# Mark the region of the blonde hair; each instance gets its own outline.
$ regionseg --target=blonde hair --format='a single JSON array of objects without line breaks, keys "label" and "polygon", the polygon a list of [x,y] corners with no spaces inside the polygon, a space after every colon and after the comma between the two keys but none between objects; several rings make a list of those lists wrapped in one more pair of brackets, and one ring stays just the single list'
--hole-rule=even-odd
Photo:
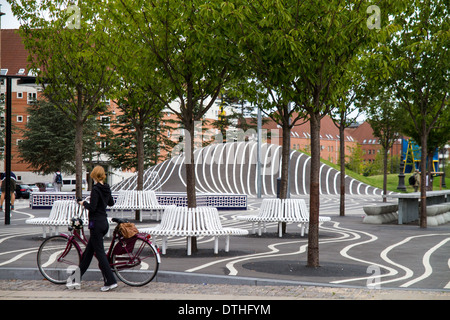
[{"label": "blonde hair", "polygon": [[101,182],[105,181],[106,175],[103,167],[98,165],[99,166],[94,167],[94,168],[90,174],[90,177],[95,180]]}]

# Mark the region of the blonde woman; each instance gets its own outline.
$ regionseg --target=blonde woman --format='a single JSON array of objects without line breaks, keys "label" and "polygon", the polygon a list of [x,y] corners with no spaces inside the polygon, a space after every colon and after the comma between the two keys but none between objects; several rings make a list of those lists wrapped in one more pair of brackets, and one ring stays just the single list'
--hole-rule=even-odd
[{"label": "blonde woman", "polygon": [[[97,259],[104,278],[105,285],[100,289],[103,291],[108,291],[117,287],[117,282],[112,271],[105,253],[103,238],[108,231],[109,225],[107,220],[106,207],[114,205],[114,202],[109,185],[104,182],[106,177],[104,169],[100,166],[96,166],[92,171],[90,175],[94,182],[94,184],[90,196],[90,202],[84,201],[79,201],[79,204],[84,206],[89,212],[89,221],[90,237],[80,263],[80,269],[81,277],[86,272],[90,264],[95,253]],[[74,288],[79,288],[81,284],[77,284]]]}]

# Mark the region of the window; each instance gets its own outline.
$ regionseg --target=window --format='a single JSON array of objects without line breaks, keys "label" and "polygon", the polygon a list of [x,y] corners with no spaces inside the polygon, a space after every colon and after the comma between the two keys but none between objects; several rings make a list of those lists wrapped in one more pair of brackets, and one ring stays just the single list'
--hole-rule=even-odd
[{"label": "window", "polygon": [[37,93],[33,93],[29,92],[27,96],[27,104],[32,104],[36,102],[37,97]]},{"label": "window", "polygon": [[7,75],[8,71],[8,69],[1,69],[0,71],[0,75],[3,76]]},{"label": "window", "polygon": [[23,122],[23,116],[21,115],[19,115],[16,117],[17,121],[18,122]]},{"label": "window", "polygon": [[109,142],[107,141],[101,141],[100,144],[100,148],[102,148],[102,149],[107,147],[109,144]]},{"label": "window", "polygon": [[106,116],[101,116],[100,119],[100,121],[102,125],[103,126],[107,128],[110,128],[110,117]]},{"label": "window", "polygon": [[22,99],[23,97],[23,92],[17,92],[17,97],[18,99]]},{"label": "window", "polygon": [[25,73],[25,68],[20,68],[18,72],[19,75],[24,75]]}]

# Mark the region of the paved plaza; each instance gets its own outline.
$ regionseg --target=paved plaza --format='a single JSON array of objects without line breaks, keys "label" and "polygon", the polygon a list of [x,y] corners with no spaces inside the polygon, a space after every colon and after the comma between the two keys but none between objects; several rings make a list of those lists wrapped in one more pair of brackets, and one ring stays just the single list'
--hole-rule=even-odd
[{"label": "paved plaza", "polygon": [[[450,224],[422,229],[415,224],[399,225],[395,223],[380,225],[363,224],[363,205],[381,202],[380,196],[347,196],[345,217],[339,217],[339,196],[322,196],[320,215],[331,217],[331,221],[321,224],[319,236],[320,268],[315,269],[306,267],[308,235],[301,237],[300,228],[295,224],[288,224],[286,233],[282,238],[278,237],[277,223],[268,223],[266,232],[260,236],[253,234],[231,237],[229,253],[224,251],[225,239],[219,239],[219,254],[213,254],[214,240],[209,237],[198,238],[198,253],[186,256],[186,239],[173,237],[169,240],[167,254],[163,255],[159,273],[155,281],[142,288],[131,288],[120,282],[117,292],[108,296],[115,300],[122,292],[132,293],[139,299],[186,299],[242,298],[275,299],[279,298],[294,299],[407,299],[411,298],[430,299],[450,299]],[[49,209],[30,209],[26,200],[19,200],[12,214],[11,225],[5,226],[3,212],[0,217],[0,299],[20,299],[33,296],[33,292],[40,292],[40,298],[49,299],[69,297],[65,286],[57,286],[42,280],[36,265],[36,252],[42,240],[42,227],[26,225],[25,220],[31,217],[48,217]],[[224,210],[219,212],[223,226],[243,228],[251,231],[251,223],[237,220],[235,216],[257,213],[262,200],[250,196],[247,210]],[[98,299],[99,274],[93,261],[82,292],[74,294],[87,299]],[[144,220],[143,222],[133,221],[140,227],[149,227],[160,223],[153,220]],[[161,239],[155,238],[158,245]]]}]

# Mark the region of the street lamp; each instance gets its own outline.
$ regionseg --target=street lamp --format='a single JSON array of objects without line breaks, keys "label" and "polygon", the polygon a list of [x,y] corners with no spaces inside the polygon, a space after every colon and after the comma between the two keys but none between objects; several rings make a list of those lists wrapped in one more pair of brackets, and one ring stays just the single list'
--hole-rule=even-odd
[{"label": "street lamp", "polygon": [[10,208],[11,188],[10,184],[11,168],[11,135],[12,127],[11,123],[12,107],[12,79],[19,79],[18,84],[26,84],[35,83],[36,78],[31,76],[23,76],[13,75],[9,76],[5,75],[0,77],[2,79],[6,79],[6,104],[5,127],[5,191],[5,225],[10,225]]}]

